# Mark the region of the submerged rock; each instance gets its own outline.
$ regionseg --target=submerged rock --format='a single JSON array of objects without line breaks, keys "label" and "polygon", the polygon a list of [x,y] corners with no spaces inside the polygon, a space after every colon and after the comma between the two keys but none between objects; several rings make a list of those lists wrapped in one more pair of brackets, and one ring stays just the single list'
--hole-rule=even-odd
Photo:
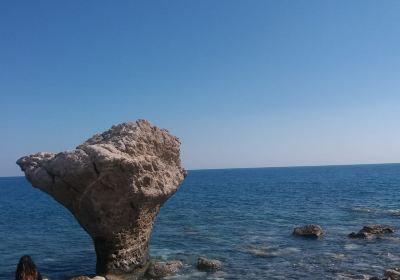
[{"label": "submerged rock", "polygon": [[164,202],[175,193],[186,175],[186,171],[181,167],[180,154],[180,141],[166,130],[157,128],[144,120],[133,122],[120,124],[101,134],[96,134],[74,150],[57,153],[39,153],[20,158],[17,163],[25,173],[26,178],[36,187],[50,195],[71,211],[81,225],[93,239],[97,256],[96,273],[118,279],[112,275],[143,274],[148,266],[148,243],[154,220]]},{"label": "submerged rock", "polygon": [[388,225],[379,224],[375,224],[373,225],[369,225],[365,226],[358,232],[357,233],[353,232],[348,236],[351,238],[361,238],[366,239],[375,237],[383,234],[392,233],[394,232],[394,228],[392,226]]},{"label": "submerged rock", "polygon": [[245,252],[249,253],[256,257],[263,257],[267,258],[272,257],[279,257],[291,255],[296,254],[300,251],[298,248],[292,247],[275,247],[277,246],[270,247],[259,245],[250,245],[243,248]]},{"label": "submerged rock", "polygon": [[150,262],[149,267],[147,271],[147,275],[152,278],[160,278],[173,274],[177,273],[179,270],[183,268],[183,263],[180,261],[175,260],[173,261],[169,261],[165,262],[159,261],[154,261]]},{"label": "submerged rock", "polygon": [[363,274],[356,274],[344,272],[341,272],[336,274],[336,278],[334,279],[341,280],[371,280],[371,276]]},{"label": "submerged rock", "polygon": [[314,224],[310,224],[302,227],[296,227],[293,232],[294,235],[296,235],[311,238],[318,238],[322,236],[323,236],[324,233],[322,228],[320,225]]},{"label": "submerged rock", "polygon": [[211,270],[220,269],[222,266],[222,262],[218,260],[214,259],[209,259],[202,257],[200,257],[197,262],[197,268],[201,270]]},{"label": "submerged rock", "polygon": [[244,252],[246,252],[252,254],[253,256],[260,257],[269,257],[270,255],[270,251],[271,251],[269,247],[264,246],[248,245],[243,248]]}]

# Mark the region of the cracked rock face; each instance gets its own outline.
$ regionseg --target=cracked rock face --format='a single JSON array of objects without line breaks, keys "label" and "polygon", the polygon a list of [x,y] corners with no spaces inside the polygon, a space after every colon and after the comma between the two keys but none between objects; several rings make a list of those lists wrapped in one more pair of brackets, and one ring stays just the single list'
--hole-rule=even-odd
[{"label": "cracked rock face", "polygon": [[20,158],[17,163],[25,173],[27,179],[36,187],[50,195],[71,211],[81,225],[93,239],[97,256],[96,273],[103,275],[123,275],[145,270],[149,258],[148,253],[148,243],[154,220],[164,202],[175,193],[186,175],[186,171],[181,167],[180,154],[180,141],[166,130],[157,128],[144,120],[116,125],[109,130],[101,134],[97,134],[73,150],[59,153],[38,153]]}]

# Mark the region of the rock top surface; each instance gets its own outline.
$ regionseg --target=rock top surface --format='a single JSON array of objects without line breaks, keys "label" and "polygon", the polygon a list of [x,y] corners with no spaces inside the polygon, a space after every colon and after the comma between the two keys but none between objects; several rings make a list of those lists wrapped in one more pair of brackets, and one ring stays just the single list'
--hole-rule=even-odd
[{"label": "rock top surface", "polygon": [[103,275],[107,274],[116,275],[133,272],[141,269],[145,270],[148,260],[148,243],[154,220],[161,206],[169,197],[175,193],[186,175],[186,171],[182,168],[180,158],[180,141],[166,130],[155,127],[145,120],[119,124],[104,132],[93,136],[73,150],[57,153],[42,152],[20,158],[17,163],[25,173],[27,179],[36,187],[50,195],[71,211],[83,228],[87,231],[94,241],[97,257],[97,274]]}]

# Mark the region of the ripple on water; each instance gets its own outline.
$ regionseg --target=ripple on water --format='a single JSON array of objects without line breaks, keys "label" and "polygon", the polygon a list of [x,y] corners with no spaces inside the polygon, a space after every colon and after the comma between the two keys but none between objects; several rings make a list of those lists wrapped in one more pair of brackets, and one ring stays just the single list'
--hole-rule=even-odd
[{"label": "ripple on water", "polygon": [[360,245],[359,245],[352,243],[347,243],[349,244],[345,244],[344,247],[345,250],[356,250],[360,248]]},{"label": "ripple on water", "polygon": [[375,208],[363,207],[355,207],[351,208],[351,211],[355,212],[368,213],[375,213],[379,211],[379,210]]},{"label": "ripple on water", "polygon": [[299,248],[291,247],[284,247],[284,248],[273,246],[265,246],[249,245],[243,247],[243,251],[249,253],[254,256],[259,257],[279,257],[286,256],[299,253],[300,249]]},{"label": "ripple on water", "polygon": [[[400,238],[398,233],[376,240],[349,240],[347,234],[372,223],[388,223],[400,230],[399,207],[400,165],[382,165],[378,166],[357,166],[216,170],[190,171],[181,188],[163,207],[157,219],[150,244],[152,258],[179,259],[185,263],[183,271],[169,279],[228,279],[232,280],[269,279],[361,279],[361,275],[382,275],[385,268],[398,266],[400,259],[398,249]],[[72,274],[94,273],[96,257],[91,239],[79,226],[70,213],[46,195],[31,187],[24,178],[0,178],[0,252],[8,252],[0,255],[0,279],[11,279],[19,258],[22,254],[31,254],[44,274],[55,280],[60,280]],[[295,238],[291,235],[294,225],[318,223],[326,230],[326,236],[318,241]],[[215,274],[202,272],[196,270],[196,260],[201,256],[219,259],[225,262],[222,271]]]}]

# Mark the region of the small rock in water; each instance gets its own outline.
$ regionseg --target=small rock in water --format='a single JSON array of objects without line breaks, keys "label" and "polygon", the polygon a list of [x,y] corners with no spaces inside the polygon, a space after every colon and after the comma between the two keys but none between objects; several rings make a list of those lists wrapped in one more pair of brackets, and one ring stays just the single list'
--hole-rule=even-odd
[{"label": "small rock in water", "polygon": [[353,232],[348,236],[351,238],[361,238],[366,239],[381,235],[384,234],[391,233],[395,232],[393,227],[389,225],[379,224],[375,224],[373,225],[368,225],[363,227],[358,233]]},{"label": "small rock in water", "polygon": [[179,270],[183,268],[183,263],[180,261],[175,260],[171,261],[164,262],[160,261],[153,261],[151,262],[147,271],[147,275],[153,278],[159,278],[167,276],[173,274],[177,273]]},{"label": "small rock in water", "polygon": [[324,233],[322,227],[316,224],[310,224],[302,227],[296,227],[293,232],[294,236],[295,235],[312,238],[317,238],[321,237]]},{"label": "small rock in water", "polygon": [[197,268],[203,270],[213,270],[218,269],[222,267],[222,262],[218,260],[214,259],[209,259],[202,257],[200,257],[197,262]]},{"label": "small rock in water", "polygon": [[387,269],[384,274],[384,276],[388,278],[390,280],[400,280],[400,268],[395,268],[391,269]]}]

